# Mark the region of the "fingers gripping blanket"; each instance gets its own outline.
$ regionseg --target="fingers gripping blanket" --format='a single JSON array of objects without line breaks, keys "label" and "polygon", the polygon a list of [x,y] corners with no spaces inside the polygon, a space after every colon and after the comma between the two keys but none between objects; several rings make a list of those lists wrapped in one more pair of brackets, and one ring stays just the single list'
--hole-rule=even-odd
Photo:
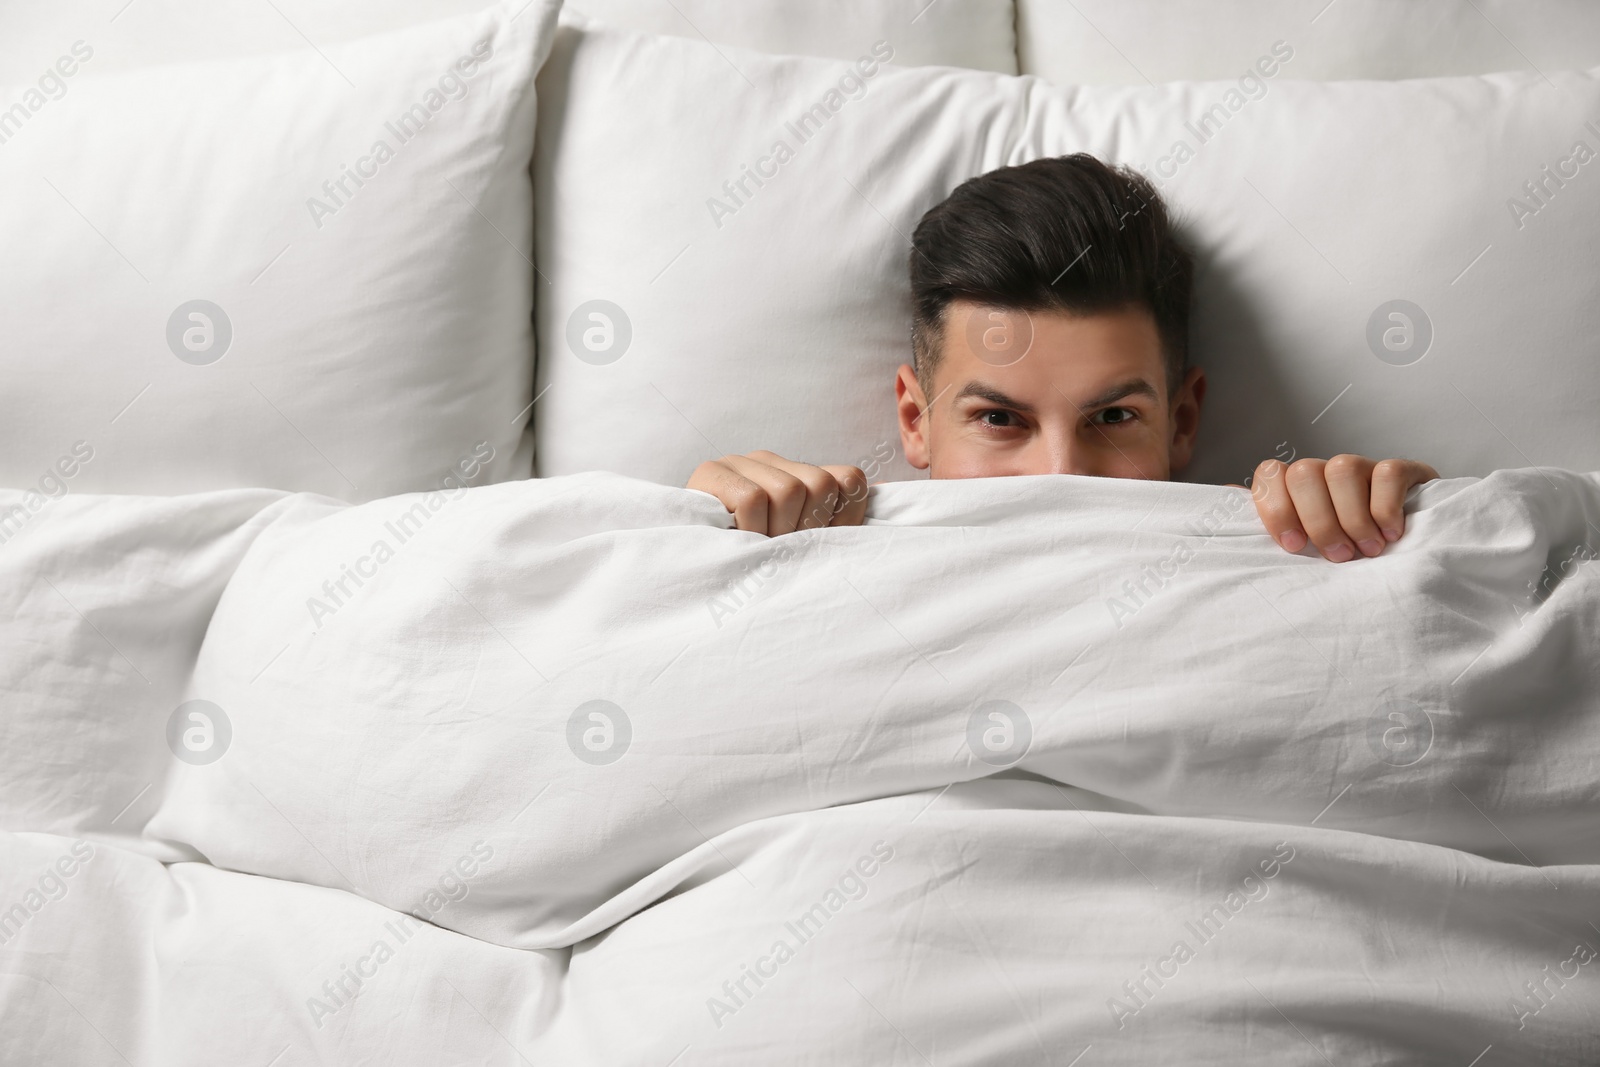
[{"label": "fingers gripping blanket", "polygon": [[1447,846],[1503,861],[1542,864],[1600,864],[1597,682],[1600,612],[1587,546],[1600,544],[1600,492],[1593,477],[1527,471],[1432,485],[1419,492],[1407,537],[1378,559],[1341,566],[1285,555],[1263,533],[1243,490],[1047,477],[879,487],[870,525],[770,538],[728,530],[729,516],[711,496],[599,474],[350,506],[301,497],[287,500],[236,569],[211,619],[186,696],[221,708],[232,732],[225,759],[176,766],[146,835],[192,848],[222,867],[344,888],[406,912],[423,906],[439,874],[482,839],[497,849],[468,905],[441,918],[444,925],[519,948],[567,945],[623,917],[606,902],[712,836],[764,817],[944,786],[1010,767],[1101,795],[1121,810],[1311,824]]},{"label": "fingers gripping blanket", "polygon": [[[664,930],[711,938],[854,898],[837,871],[776,888],[823,853],[864,885],[899,886],[861,914],[905,899],[927,877],[944,899],[1004,901],[1022,927],[989,933],[1024,956],[1069,891],[1071,922],[1135,932],[1181,922],[1189,905],[1258,899],[1252,886],[1301,884],[1297,933],[1329,918],[1357,940],[1322,950],[1370,982],[1350,1002],[1397,995],[1381,978],[1396,945],[1436,945],[1443,956],[1385,980],[1426,988],[1448,970],[1465,1017],[1496,1011],[1516,1031],[1546,1002],[1520,987],[1546,963],[1600,943],[1600,478],[1548,469],[1432,483],[1414,492],[1405,537],[1378,558],[1338,566],[1281,552],[1262,531],[1242,489],[1052,476],[895,484],[875,488],[867,525],[766,538],[727,529],[731,517],[712,497],[601,473],[395,498],[355,507],[303,494],[209,494],[174,501],[70,497],[8,550],[17,713],[6,717],[7,748],[34,770],[0,794],[8,827],[94,838],[159,860],[204,859],[217,867],[346,891],[447,929],[511,949],[606,945],[583,974],[665,991],[698,967],[686,997],[719,1034],[756,987],[738,980],[742,948],[693,960]],[[1176,940],[1098,947],[1082,989],[1055,973],[1033,974],[1011,997],[1057,997],[1069,986],[1081,1005],[1071,1033],[1093,1024],[1120,1034],[1157,986],[1119,984],[1148,964],[1166,975]],[[1592,1015],[1600,994],[1576,987],[1542,1018],[1555,1062],[1582,1062],[1581,1028],[1559,1031],[1561,1011]],[[1226,951],[1268,958],[1267,928],[1237,937]],[[1375,950],[1353,932],[1383,924],[1388,950]],[[884,860],[930,852],[940,873]],[[316,1026],[341,1007],[317,993]]]}]

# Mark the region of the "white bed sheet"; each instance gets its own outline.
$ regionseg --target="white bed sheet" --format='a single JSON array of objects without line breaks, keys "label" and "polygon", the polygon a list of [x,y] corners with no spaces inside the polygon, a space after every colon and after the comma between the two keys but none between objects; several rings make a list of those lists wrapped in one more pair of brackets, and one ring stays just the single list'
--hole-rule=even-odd
[{"label": "white bed sheet", "polygon": [[[4,1063],[131,1063],[639,1064],[937,1063],[1266,1064],[1469,1062],[1591,1064],[1596,1056],[1594,952],[1600,941],[1587,922],[1600,882],[1595,866],[1536,869],[1344,830],[1097,812],[1093,796],[1031,780],[994,780],[765,820],[716,836],[649,880],[662,900],[572,949],[510,950],[406,917],[348,893],[180,862],[169,867],[103,843],[0,950],[0,1014],[32,1023],[0,1033]],[[49,866],[84,842],[25,833],[0,837],[0,901],[21,901]],[[470,902],[478,889],[471,878],[446,910]],[[1522,983],[1543,981],[1546,1000],[1534,999]]]},{"label": "white bed sheet", "polygon": [[[768,539],[738,532],[710,495],[600,474],[350,504],[265,490],[157,498],[67,496],[0,557],[10,596],[4,748],[27,772],[0,787],[5,844],[1,1011],[53,1022],[7,1034],[18,1063],[60,1039],[60,1062],[94,1062],[101,1036],[133,1062],[204,1062],[295,1048],[300,1061],[497,1062],[543,1053],[569,1063],[734,1062],[1066,1062],[1092,1044],[1097,1062],[1145,1062],[1180,1045],[1191,1062],[1398,1062],[1477,1055],[1491,1045],[1513,1061],[1592,1063],[1600,987],[1578,955],[1600,947],[1597,797],[1600,477],[1545,469],[1431,483],[1413,494],[1408,535],[1381,558],[1339,566],[1281,553],[1260,530],[1240,489],[1053,476],[877,486],[865,526]],[[323,986],[375,951],[372,935],[403,911],[429,920],[427,938],[346,1006]],[[820,900],[830,932],[775,963],[776,940]],[[99,851],[55,894],[46,869],[81,837]],[[213,702],[212,750],[182,744],[190,700]],[[1174,958],[1187,924],[1221,901],[1220,935]],[[437,1052],[463,1026],[479,1036]],[[774,971],[770,991],[743,968]]]}]

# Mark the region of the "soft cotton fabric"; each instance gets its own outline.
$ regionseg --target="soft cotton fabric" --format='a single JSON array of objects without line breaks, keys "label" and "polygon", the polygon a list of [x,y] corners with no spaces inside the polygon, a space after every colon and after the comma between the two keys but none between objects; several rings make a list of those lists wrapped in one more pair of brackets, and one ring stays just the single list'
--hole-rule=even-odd
[{"label": "soft cotton fabric", "polygon": [[[382,1047],[394,1062],[435,1062],[441,1054],[590,1063],[665,1062],[688,1046],[706,1062],[884,1060],[913,1054],[1004,1062],[1148,1061],[1181,1043],[1190,1062],[1384,1062],[1500,1055],[1578,1065],[1594,1059],[1593,1012],[1591,903],[1600,893],[1597,781],[1600,477],[1545,468],[1431,483],[1413,493],[1406,536],[1378,558],[1337,566],[1273,546],[1242,489],[1051,476],[876,486],[865,525],[770,538],[734,531],[721,504],[704,493],[598,474],[350,504],[274,492],[59,500],[15,572],[6,751],[36,771],[1,798],[8,839],[0,920],[20,903],[4,944],[6,1009],[55,1019],[66,1063],[98,1055],[95,1037],[65,1028],[75,1004],[121,1052],[192,1063],[234,1058],[245,1045],[309,1057]],[[171,714],[197,699],[221,709],[230,737],[218,759],[195,763],[172,748]],[[98,850],[57,888],[40,881],[77,840]],[[11,1059],[38,1056],[40,1030],[7,1031]]]},{"label": "soft cotton fabric", "polygon": [[[62,42],[61,61],[36,82],[0,86],[0,226],[10,251],[0,262],[1,371],[7,383],[0,432],[0,485],[108,493],[176,493],[264,486],[361,500],[436,487],[477,454],[479,482],[529,476],[531,463],[533,265],[530,163],[536,115],[533,79],[551,44],[559,0],[533,0],[484,10],[337,45],[256,57],[151,66],[97,76],[95,58],[114,46],[92,35]],[[88,451],[69,479],[54,472],[62,458]]]}]

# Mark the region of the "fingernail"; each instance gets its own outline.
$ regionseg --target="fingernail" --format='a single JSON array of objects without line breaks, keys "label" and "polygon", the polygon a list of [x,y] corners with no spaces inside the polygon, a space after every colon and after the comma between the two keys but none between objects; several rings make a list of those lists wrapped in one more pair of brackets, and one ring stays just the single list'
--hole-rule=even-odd
[{"label": "fingernail", "polygon": [[1377,539],[1369,539],[1358,542],[1359,547],[1365,556],[1372,557],[1379,555],[1383,549],[1384,543]]},{"label": "fingernail", "polygon": [[1400,536],[1399,532],[1393,529],[1387,528],[1382,530],[1383,537],[1389,542],[1393,542],[1398,540]]},{"label": "fingernail", "polygon": [[1352,549],[1346,544],[1340,543],[1332,546],[1325,551],[1326,558],[1333,562],[1338,563],[1346,562],[1353,558]]},{"label": "fingernail", "polygon": [[1282,547],[1291,552],[1299,552],[1306,546],[1306,536],[1299,531],[1291,530],[1282,533],[1279,538]]}]

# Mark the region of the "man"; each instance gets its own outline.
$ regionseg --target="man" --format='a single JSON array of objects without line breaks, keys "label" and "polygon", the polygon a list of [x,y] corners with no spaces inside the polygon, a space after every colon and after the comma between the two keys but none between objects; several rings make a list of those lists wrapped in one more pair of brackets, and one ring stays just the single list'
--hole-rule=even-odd
[{"label": "man", "polygon": [[[997,170],[965,182],[924,216],[915,231],[910,259],[913,365],[900,365],[895,383],[901,441],[909,463],[938,479],[1050,473],[1165,480],[1182,471],[1191,459],[1206,388],[1204,372],[1188,363],[1188,317],[1193,268],[1191,257],[1175,239],[1164,202],[1144,177],[1081,153]],[[1255,471],[1252,493],[1265,528],[1290,553],[1314,544],[1323,557],[1336,563],[1378,555],[1404,532],[1403,502],[1411,487],[1439,476],[1428,464],[1341,455],[1328,460],[1264,461]],[[695,470],[687,486],[713,494],[734,514],[737,528],[773,535],[823,526],[860,524],[866,511],[867,479],[856,466],[812,465],[759,451],[706,462]]]}]

